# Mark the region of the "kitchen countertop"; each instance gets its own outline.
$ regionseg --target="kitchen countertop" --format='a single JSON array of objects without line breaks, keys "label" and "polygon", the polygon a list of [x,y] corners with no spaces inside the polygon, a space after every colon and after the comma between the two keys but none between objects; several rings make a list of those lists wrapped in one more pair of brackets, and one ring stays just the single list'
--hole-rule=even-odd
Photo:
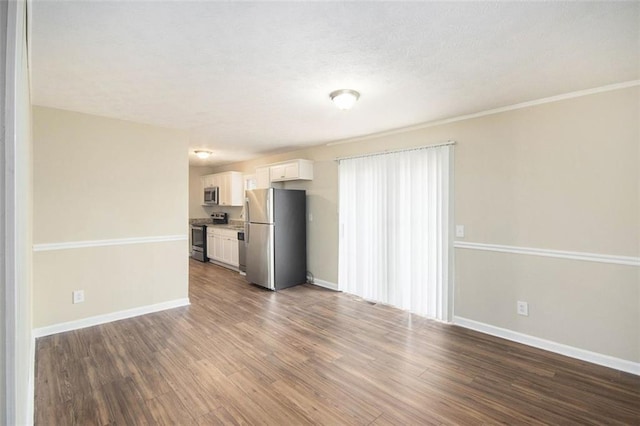
[{"label": "kitchen countertop", "polygon": [[213,227],[221,229],[230,229],[238,231],[244,231],[244,222],[240,220],[230,220],[231,223],[227,224],[213,224],[211,219],[201,218],[203,219],[189,219],[189,225],[195,224],[199,224],[197,225],[204,224],[209,227]]}]

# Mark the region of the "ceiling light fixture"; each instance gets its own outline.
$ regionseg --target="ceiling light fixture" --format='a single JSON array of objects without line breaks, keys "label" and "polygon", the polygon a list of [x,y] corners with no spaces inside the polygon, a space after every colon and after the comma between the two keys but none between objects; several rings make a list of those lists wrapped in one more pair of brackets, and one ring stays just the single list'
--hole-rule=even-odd
[{"label": "ceiling light fixture", "polygon": [[213,154],[211,151],[198,150],[194,151],[194,152],[197,157],[201,159],[206,159]]},{"label": "ceiling light fixture", "polygon": [[360,95],[357,91],[349,89],[342,89],[331,92],[329,96],[339,109],[344,110],[348,110],[352,108],[355,103],[359,98]]}]

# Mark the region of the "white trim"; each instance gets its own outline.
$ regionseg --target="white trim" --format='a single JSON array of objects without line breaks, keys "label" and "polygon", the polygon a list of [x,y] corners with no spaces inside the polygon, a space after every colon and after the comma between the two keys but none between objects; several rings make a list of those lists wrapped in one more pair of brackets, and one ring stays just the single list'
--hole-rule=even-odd
[{"label": "white trim", "polygon": [[594,262],[616,264],[634,266],[640,266],[640,257],[623,256],[599,254],[583,252],[577,252],[556,250],[513,246],[457,241],[454,244],[454,248],[500,252],[516,254],[520,254],[567,259]]},{"label": "white trim", "polygon": [[1,235],[2,253],[2,281],[5,288],[2,324],[5,329],[3,346],[4,356],[4,370],[0,376],[2,390],[4,394],[4,413],[0,413],[0,424],[15,425],[19,417],[17,410],[24,408],[23,402],[29,395],[18,395],[17,359],[16,352],[18,345],[17,301],[18,283],[17,247],[19,235],[16,200],[17,196],[16,168],[17,156],[17,115],[16,111],[19,74],[19,55],[23,53],[20,47],[21,40],[20,35],[22,2],[10,1],[2,8],[6,15],[6,26],[0,27],[5,45],[2,73],[6,76],[0,82],[4,87],[2,100],[3,104],[3,115],[0,121],[0,131],[4,130],[2,137],[2,177],[0,181],[2,185],[2,201],[3,207]]},{"label": "white trim", "polygon": [[547,340],[510,330],[498,327],[457,316],[454,316],[453,324],[462,327],[530,346],[584,361],[626,372],[640,376],[640,363],[630,361],[578,348]]},{"label": "white trim", "polygon": [[136,237],[102,240],[94,240],[78,241],[55,243],[49,243],[33,244],[33,252],[72,249],[94,247],[98,247],[124,245],[150,243],[178,241],[183,241],[188,239],[188,235],[168,235],[166,236]]},{"label": "white trim", "polygon": [[143,306],[96,316],[81,319],[52,325],[34,329],[33,332],[34,337],[37,338],[59,333],[75,330],[116,321],[156,312],[190,305],[189,298],[182,298],[150,305]]},{"label": "white trim", "polygon": [[323,280],[315,278],[314,278],[311,284],[314,285],[328,289],[335,291],[338,291],[338,285],[335,283],[330,282]]},{"label": "white trim", "polygon": [[640,85],[640,80],[633,80],[625,82],[619,83],[578,91],[563,94],[535,100],[520,103],[460,116],[418,124],[416,125],[398,128],[357,137],[333,141],[326,144],[326,146],[332,146],[355,142],[418,130],[446,124],[485,116],[530,107],[574,98],[632,87]]}]

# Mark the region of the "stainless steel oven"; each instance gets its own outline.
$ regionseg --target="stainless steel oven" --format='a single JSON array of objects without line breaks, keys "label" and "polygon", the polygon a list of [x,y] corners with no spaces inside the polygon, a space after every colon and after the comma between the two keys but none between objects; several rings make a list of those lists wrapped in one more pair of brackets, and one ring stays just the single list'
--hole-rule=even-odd
[{"label": "stainless steel oven", "polygon": [[191,224],[191,239],[192,243],[191,250],[191,257],[202,262],[208,262],[207,251],[207,240],[206,229],[207,225],[203,224]]}]

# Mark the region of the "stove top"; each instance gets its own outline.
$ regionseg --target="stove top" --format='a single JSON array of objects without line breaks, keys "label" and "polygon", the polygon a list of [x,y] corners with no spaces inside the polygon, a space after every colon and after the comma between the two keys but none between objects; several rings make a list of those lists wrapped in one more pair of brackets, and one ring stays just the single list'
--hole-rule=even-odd
[{"label": "stove top", "polygon": [[224,212],[215,212],[211,214],[212,221],[213,219],[213,224],[227,224],[228,222],[228,214]]}]

